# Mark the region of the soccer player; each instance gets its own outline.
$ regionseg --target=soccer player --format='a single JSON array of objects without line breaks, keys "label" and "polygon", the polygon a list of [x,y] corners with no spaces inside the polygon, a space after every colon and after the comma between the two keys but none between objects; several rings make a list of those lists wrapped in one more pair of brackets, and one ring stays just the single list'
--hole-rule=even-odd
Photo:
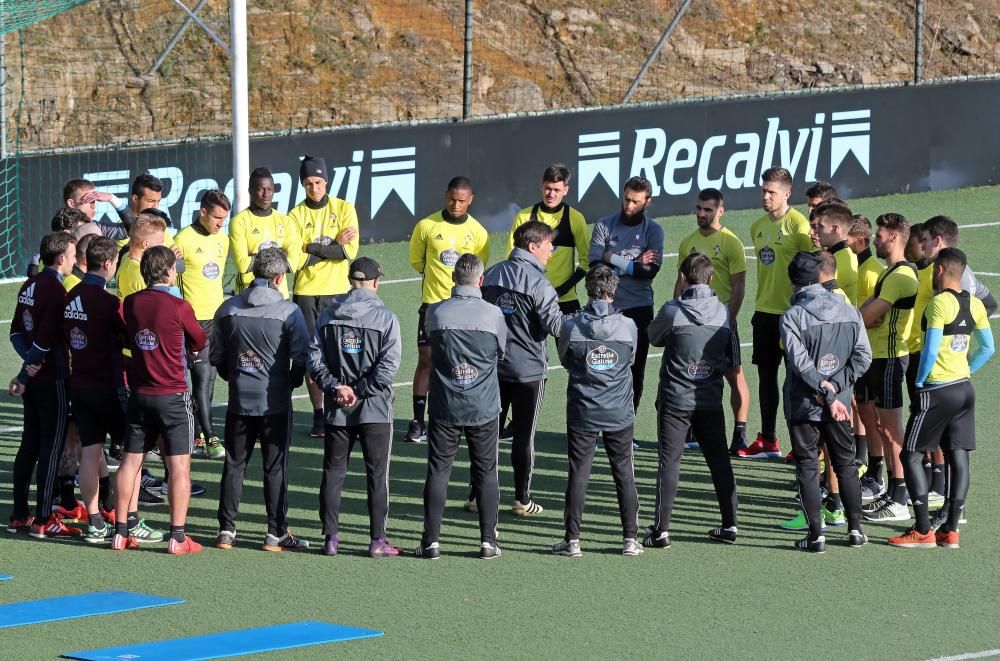
[{"label": "soccer player", "polygon": [[729,452],[734,455],[746,446],[746,427],[749,413],[750,393],[741,365],[740,343],[737,328],[737,318],[744,299],[747,262],[743,246],[739,238],[721,223],[725,211],[722,192],[713,188],[708,188],[699,192],[695,208],[697,229],[681,241],[678,251],[679,259],[677,278],[672,297],[677,298],[683,291],[679,266],[687,255],[697,253],[707,256],[713,263],[713,287],[720,302],[727,307],[729,313],[730,331],[733,347],[734,365],[725,373],[731,392],[730,401],[734,416],[734,426]]},{"label": "soccer player", "polygon": [[144,213],[138,216],[130,232],[128,251],[121,259],[117,272],[117,285],[119,298],[123,300],[129,295],[142,290],[146,288],[140,269],[141,257],[148,248],[164,244],[166,224],[161,218]]},{"label": "soccer player", "polygon": [[259,250],[253,260],[253,280],[239,295],[229,298],[214,315],[209,361],[228,384],[229,396],[226,417],[226,458],[221,480],[216,548],[231,549],[236,542],[236,524],[247,465],[259,441],[262,458],[264,499],[267,516],[267,530],[262,548],[267,551],[308,549],[308,543],[293,536],[287,526],[287,465],[292,409],[290,391],[302,384],[307,364],[309,338],[301,311],[281,293],[281,285],[289,268],[288,259],[281,248],[267,247]]},{"label": "soccer player", "polygon": [[[297,234],[295,223],[273,207],[274,185],[273,176],[267,168],[259,167],[251,171],[249,182],[250,205],[232,218],[229,225],[230,253],[238,275],[235,282],[237,292],[241,292],[255,280],[253,272],[253,261],[260,250],[271,247],[279,247],[286,251],[289,263],[297,265],[301,261],[302,243]],[[287,278],[282,278],[278,288],[284,297],[288,298]]]},{"label": "soccer player", "polygon": [[810,218],[810,224],[814,240],[822,248],[830,253],[836,260],[835,280],[853,306],[857,307],[858,303],[857,295],[858,265],[857,255],[848,246],[847,237],[854,220],[853,214],[847,206],[837,203],[825,203],[813,209]]},{"label": "soccer player", "polygon": [[669,527],[680,476],[680,464],[686,438],[690,432],[699,444],[711,474],[722,519],[721,526],[708,530],[709,539],[732,544],[737,540],[737,495],[734,475],[725,437],[725,418],[722,405],[723,375],[733,366],[735,359],[729,328],[729,313],[710,287],[713,276],[712,260],[695,252],[685,257],[681,265],[682,291],[680,296],[665,303],[649,327],[650,344],[663,348],[657,400],[658,460],[655,519],[653,525],[647,528],[643,544],[657,548],[671,547]]},{"label": "soccer player", "polygon": [[392,423],[394,414],[392,381],[400,366],[401,344],[398,318],[383,303],[377,294],[381,268],[374,259],[361,257],[352,262],[347,275],[351,289],[348,293],[334,297],[317,319],[309,350],[309,371],[325,395],[325,428],[323,474],[320,492],[320,513],[325,537],[324,554],[336,556],[339,546],[341,495],[350,455],[355,443],[360,443],[365,464],[369,518],[369,555],[374,558],[399,556],[399,550],[386,541],[389,491],[389,467],[392,444]]},{"label": "soccer player", "polygon": [[[458,450],[460,436],[465,435],[470,455],[472,487],[478,507],[480,534],[480,558],[489,560],[502,554],[496,543],[499,496],[497,465],[500,401],[497,373],[499,361],[504,358],[508,332],[503,313],[496,307],[484,301],[480,289],[483,283],[483,262],[476,254],[466,253],[459,257],[452,267],[454,286],[451,297],[430,306],[426,312],[426,337],[432,347],[433,368],[430,379],[431,391],[428,432],[428,460],[424,494],[424,527],[420,545],[414,552],[417,557],[436,560],[440,555],[440,532],[451,469]],[[527,227],[541,227],[551,232],[544,224],[533,220],[517,230],[519,239]],[[557,306],[553,290],[551,306]]]},{"label": "soccer player", "polygon": [[[959,547],[960,539],[958,527],[969,486],[969,453],[976,448],[975,412],[975,393],[969,377],[987,362],[994,352],[994,343],[987,312],[982,302],[961,287],[964,272],[968,266],[965,254],[956,248],[944,247],[937,253],[933,268],[933,286],[937,293],[927,307],[923,323],[924,335],[917,378],[918,403],[903,451],[903,467],[916,518],[915,526],[905,533],[888,539],[890,545],[904,548]],[[948,517],[932,535],[927,499],[929,487],[924,473],[923,462],[924,454],[939,447],[947,453],[950,475],[947,499]],[[975,337],[978,346],[973,354],[969,356],[970,335]]]},{"label": "soccer player", "polygon": [[643,177],[632,177],[624,184],[621,212],[597,220],[592,234],[589,255],[589,264],[602,263],[615,267],[620,278],[616,293],[615,308],[634,321],[638,331],[635,360],[632,366],[633,384],[633,408],[637,411],[641,399],[649,344],[647,329],[654,316],[652,282],[662,266],[664,234],[662,228],[645,213],[652,201],[652,184]]},{"label": "soccer player", "polygon": [[762,173],[762,208],[767,213],[752,224],[750,231],[757,261],[757,286],[755,310],[751,321],[753,334],[753,364],[757,366],[759,383],[759,403],[762,428],[755,441],[746,449],[738,452],[738,456],[750,459],[776,458],[781,456],[776,426],[780,395],[778,375],[783,353],[779,343],[779,318],[789,306],[792,292],[787,276],[787,267],[796,253],[813,250],[809,223],[803,215],[789,204],[792,188],[792,178],[787,169],[773,166]]},{"label": "soccer player", "polygon": [[508,258],[486,271],[482,288],[482,299],[500,308],[507,326],[506,345],[498,369],[501,405],[510,409],[513,436],[511,454],[515,485],[512,512],[519,517],[542,513],[543,507],[532,500],[530,490],[534,464],[534,439],[538,416],[541,409],[548,366],[546,339],[548,335],[558,337],[563,321],[555,290],[544,276],[545,266],[551,254],[555,230],[539,221],[528,221],[515,230],[515,246]]},{"label": "soccer player", "polygon": [[[295,225],[295,231],[302,244],[302,252],[298,264],[291,264],[296,273],[293,299],[302,311],[309,333],[313,333],[317,317],[335,295],[345,293],[349,287],[347,275],[349,263],[357,255],[360,239],[358,219],[355,206],[346,200],[330,197],[327,193],[329,174],[324,158],[306,155],[300,165],[300,180],[306,192],[306,198],[288,214]],[[316,438],[324,438],[323,391],[309,377],[307,387],[313,409],[313,421],[309,436]]]},{"label": "soccer player", "polygon": [[170,516],[169,555],[201,552],[202,546],[185,534],[184,526],[191,493],[190,474],[190,457],[194,436],[194,425],[190,394],[186,384],[184,357],[187,352],[198,352],[205,346],[206,338],[189,303],[172,295],[168,289],[176,282],[175,253],[165,246],[152,246],[143,253],[139,269],[148,288],[126,297],[123,312],[131,356],[127,368],[130,397],[128,404],[128,424],[122,461],[117,476],[116,533],[112,541],[112,550],[138,548],[140,541],[129,528],[129,507],[140,484],[140,472],[145,454],[155,446],[159,437],[163,439],[163,460],[168,469]]},{"label": "soccer player", "polygon": [[488,263],[490,254],[489,235],[480,223],[467,212],[474,199],[473,185],[468,178],[459,176],[449,182],[445,192],[443,209],[419,221],[413,230],[409,244],[409,263],[422,276],[421,303],[418,312],[417,344],[418,359],[413,378],[413,416],[405,438],[409,443],[426,441],[424,418],[432,366],[431,347],[425,328],[426,311],[429,305],[449,298],[453,282],[451,274],[461,254],[471,253],[477,255],[484,264]]},{"label": "soccer player", "polygon": [[[221,190],[209,190],[202,195],[198,219],[178,233],[174,244],[186,257],[186,270],[179,278],[182,297],[191,304],[196,318],[209,339],[212,335],[212,327],[214,315],[223,302],[223,275],[229,248],[229,239],[222,230],[229,216],[231,203]],[[226,455],[223,445],[215,431],[212,419],[212,403],[216,372],[209,361],[210,343],[203,350],[189,357],[193,399],[197,425],[196,432],[195,455],[202,455],[212,459],[223,459]]]},{"label": "soccer player", "polygon": [[[13,509],[7,529],[11,533],[26,531],[35,538],[81,536],[81,529],[66,526],[52,511],[51,504],[59,460],[64,444],[68,411],[68,401],[65,382],[68,375],[66,348],[62,340],[63,307],[66,293],[61,280],[71,272],[75,259],[75,239],[67,232],[55,232],[43,236],[40,247],[41,271],[23,284],[19,290],[10,332],[11,344],[26,366],[41,366],[32,376],[24,367],[16,380],[25,387],[22,392],[23,420],[21,441],[12,468],[12,491]],[[35,472],[36,486],[35,514],[31,517],[28,498],[32,472]]]},{"label": "soccer player", "polygon": [[[117,241],[127,239],[134,218],[132,215],[122,216],[122,212],[127,209],[128,202],[109,193],[97,190],[95,185],[90,180],[76,178],[68,181],[63,187],[62,198],[64,202],[65,208],[81,212],[89,223],[93,220],[104,235]],[[111,204],[119,213],[122,222],[118,223],[107,220],[94,221],[96,214],[96,202],[106,202]]]},{"label": "soccer player", "polygon": [[816,181],[805,190],[805,196],[807,204],[808,212],[810,216],[815,208],[832,200],[838,199],[838,194],[835,187],[830,183],[822,181]]},{"label": "soccer player", "polygon": [[[876,221],[878,228],[874,241],[877,255],[885,261],[887,267],[877,282],[872,296],[862,304],[861,312],[869,334],[873,357],[871,366],[859,383],[856,393],[857,401],[875,405],[889,477],[887,492],[864,506],[864,519],[872,521],[897,521],[909,519],[906,488],[899,457],[904,429],[902,415],[904,378],[909,354],[907,339],[918,286],[915,266],[905,260],[904,253],[909,234],[909,222],[901,214],[887,213],[879,216]],[[871,428],[865,419],[866,429]]]},{"label": "soccer player", "polygon": [[861,526],[860,484],[854,462],[855,452],[851,426],[850,402],[853,385],[871,363],[871,351],[862,318],[856,307],[840,295],[826,290],[819,282],[820,256],[801,251],[788,266],[788,277],[795,290],[790,307],[781,317],[779,329],[786,354],[786,378],[784,384],[784,410],[789,429],[796,468],[797,485],[808,528],[807,536],[794,544],[797,549],[815,553],[824,553],[826,545],[818,476],[818,449],[823,446],[837,476],[846,513],[849,546],[858,547],[868,543]]},{"label": "soccer player", "polygon": [[589,271],[585,280],[589,303],[581,313],[566,318],[557,342],[560,361],[568,372],[566,401],[567,440],[569,464],[564,517],[565,531],[564,539],[553,546],[553,554],[571,557],[581,557],[580,528],[597,437],[602,435],[615,483],[623,535],[623,554],[627,557],[637,556],[644,549],[637,540],[639,503],[635,482],[632,444],[635,418],[632,406],[631,365],[637,340],[635,323],[613,308],[614,293],[619,279],[609,267],[597,266]]},{"label": "soccer player", "polygon": [[127,391],[123,379],[123,349],[126,330],[118,297],[106,290],[107,282],[114,276],[118,254],[117,244],[108,237],[88,235],[89,243],[85,256],[87,269],[80,283],[68,292],[64,309],[63,330],[71,361],[71,371],[69,379],[70,398],[74,405],[73,417],[79,432],[81,447],[79,474],[81,493],[86,510],[84,541],[91,543],[110,542],[113,535],[115,505],[110,494],[110,480],[103,450],[106,437],[119,439],[123,436],[126,420]]}]

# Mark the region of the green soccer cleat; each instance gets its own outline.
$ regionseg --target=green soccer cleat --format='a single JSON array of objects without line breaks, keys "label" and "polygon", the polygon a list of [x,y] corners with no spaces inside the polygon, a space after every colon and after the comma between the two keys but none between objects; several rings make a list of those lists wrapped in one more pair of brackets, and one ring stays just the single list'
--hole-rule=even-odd
[{"label": "green soccer cleat", "polygon": [[129,528],[129,536],[133,538],[140,544],[158,543],[163,541],[165,536],[163,532],[152,528],[145,523],[144,519],[140,519],[134,527]]},{"label": "green soccer cleat", "polygon": [[[789,531],[801,531],[808,530],[809,526],[805,516],[804,511],[800,510],[793,518],[783,522],[779,525],[781,529]],[[821,529],[825,531],[826,527],[826,521],[824,515],[824,522]]]},{"label": "green soccer cleat", "polygon": [[844,508],[839,508],[833,511],[831,511],[823,506],[822,511],[825,525],[837,527],[846,525],[846,518]]},{"label": "green soccer cleat", "polygon": [[205,451],[208,458],[213,460],[224,459],[226,455],[224,446],[218,436],[211,436],[205,442]]}]

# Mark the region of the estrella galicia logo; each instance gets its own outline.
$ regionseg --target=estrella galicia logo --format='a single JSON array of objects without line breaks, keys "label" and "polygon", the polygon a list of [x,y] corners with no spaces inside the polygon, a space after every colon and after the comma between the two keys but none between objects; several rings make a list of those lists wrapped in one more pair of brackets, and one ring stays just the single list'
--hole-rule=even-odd
[{"label": "estrella galicia logo", "polygon": [[601,371],[610,370],[618,364],[619,360],[619,354],[613,349],[604,345],[600,345],[588,353],[586,357],[586,361],[589,368],[594,370]]},{"label": "estrella galicia logo", "polygon": [[148,329],[141,329],[135,336],[135,343],[138,348],[145,351],[153,351],[159,347],[159,338],[154,332]]},{"label": "estrella galicia logo", "polygon": [[479,370],[474,366],[466,362],[462,362],[454,367],[451,372],[452,382],[457,385],[468,385],[476,381],[479,375]]},{"label": "estrella galicia logo", "polygon": [[459,253],[453,249],[448,249],[441,252],[439,258],[442,264],[449,268],[454,268],[455,265],[460,257]]},{"label": "estrella galicia logo", "polygon": [[764,246],[759,252],[759,259],[762,264],[768,265],[772,264],[775,260],[775,251],[769,246]]},{"label": "estrella galicia logo", "polygon": [[87,335],[77,327],[73,327],[69,333],[70,345],[74,350],[81,350],[87,347]]},{"label": "estrella galicia logo", "polygon": [[359,354],[362,350],[362,338],[354,329],[347,329],[341,339],[341,346],[343,353],[350,354]]},{"label": "estrella galicia logo", "polygon": [[213,280],[219,277],[220,273],[220,269],[219,265],[213,262],[209,262],[204,265],[202,269],[202,273],[204,277],[210,280]]},{"label": "estrella galicia logo", "polygon": [[952,351],[960,353],[967,351],[969,343],[969,335],[957,334],[952,337],[950,345]]},{"label": "estrella galicia logo", "polygon": [[25,330],[29,332],[33,330],[34,326],[34,320],[32,315],[29,310],[25,309],[22,315],[22,324]]},{"label": "estrella galicia logo", "polygon": [[689,376],[696,381],[702,381],[711,377],[714,371],[712,365],[706,361],[702,360],[689,365],[687,371]]},{"label": "estrella galicia logo", "polygon": [[248,350],[238,355],[237,359],[238,369],[243,372],[250,373],[260,372],[263,368],[263,360],[252,350]]},{"label": "estrella galicia logo", "polygon": [[514,295],[509,292],[503,292],[496,300],[495,304],[501,311],[505,315],[509,315],[514,313],[516,309],[516,301]]},{"label": "estrella galicia logo", "polygon": [[817,367],[817,371],[825,376],[829,376],[835,373],[839,369],[841,364],[839,358],[835,355],[831,353],[827,353],[820,358]]}]

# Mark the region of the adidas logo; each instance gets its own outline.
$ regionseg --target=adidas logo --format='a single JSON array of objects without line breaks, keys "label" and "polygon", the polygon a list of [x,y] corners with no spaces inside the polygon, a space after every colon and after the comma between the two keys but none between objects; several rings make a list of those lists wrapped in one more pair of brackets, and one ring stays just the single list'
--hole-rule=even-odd
[{"label": "adidas logo", "polygon": [[254,228],[251,233],[254,234],[258,234],[260,233],[258,229],[256,228]]},{"label": "adidas logo", "polygon": [[963,327],[967,326],[967,324],[965,320],[962,320],[958,325],[959,327]]},{"label": "adidas logo", "polygon": [[31,283],[23,292],[18,298],[18,302],[23,305],[32,306],[34,305],[34,301],[33,296],[35,288],[35,283]]},{"label": "adidas logo", "polygon": [[436,235],[433,240],[444,240],[442,235],[440,233]]},{"label": "adidas logo", "polygon": [[65,307],[64,316],[67,319],[88,320],[88,315],[84,312],[81,300],[79,296],[77,296]]},{"label": "adidas logo", "polygon": [[200,247],[198,247],[195,252],[197,253],[195,254],[201,254],[204,252],[202,248]]}]

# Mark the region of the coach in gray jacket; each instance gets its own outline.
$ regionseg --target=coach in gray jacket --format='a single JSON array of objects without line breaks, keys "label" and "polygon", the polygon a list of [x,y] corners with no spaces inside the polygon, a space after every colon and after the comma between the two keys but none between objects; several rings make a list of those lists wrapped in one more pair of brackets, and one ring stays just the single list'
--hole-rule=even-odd
[{"label": "coach in gray jacket", "polygon": [[616,488],[624,542],[623,553],[627,556],[637,556],[643,549],[636,539],[638,528],[638,496],[635,483],[632,446],[635,416],[632,404],[632,381],[631,370],[637,339],[637,329],[633,321],[614,309],[613,304],[618,277],[608,266],[596,265],[586,276],[586,286],[589,302],[583,310],[566,318],[557,343],[560,360],[568,375],[566,411],[569,470],[566,494],[564,539],[553,547],[554,554],[572,557],[580,557],[580,526],[597,437],[602,434]]},{"label": "coach in gray jacket", "polygon": [[220,488],[217,547],[229,550],[236,541],[236,523],[246,468],[256,443],[260,442],[263,465],[264,498],[267,514],[267,532],[264,544],[266,550],[292,550],[308,548],[308,543],[293,536],[287,529],[287,457],[292,410],[290,391],[302,384],[307,362],[308,335],[301,311],[292,303],[284,299],[278,288],[289,268],[285,253],[279,247],[262,250],[254,266],[254,280],[248,289],[226,301],[216,312],[209,359],[221,378],[228,382],[229,396],[225,425],[226,455]]},{"label": "coach in gray jacket", "polygon": [[808,536],[794,545],[801,550],[820,553],[825,551],[818,471],[818,445],[824,444],[838,479],[848,525],[848,542],[850,546],[862,546],[868,541],[860,526],[861,515],[860,486],[855,464],[855,441],[851,426],[851,398],[855,382],[870,367],[872,355],[863,320],[857,309],[818,283],[820,260],[818,255],[800,251],[788,266],[789,277],[795,291],[789,309],[781,316],[779,330],[786,357],[786,377],[783,389],[784,411],[788,424],[796,466],[796,476],[801,502],[809,527]]},{"label": "coach in gray jacket", "polygon": [[440,555],[439,540],[449,478],[461,435],[465,435],[470,454],[472,490],[477,503],[481,538],[480,557],[488,560],[502,554],[496,542],[499,496],[497,468],[497,451],[499,432],[500,390],[497,378],[498,364],[504,357],[508,338],[507,326],[500,310],[482,299],[483,264],[475,254],[467,253],[460,257],[454,266],[452,298],[430,305],[426,315],[426,332],[431,344],[432,366],[430,385],[428,437],[428,463],[424,494],[424,529],[421,542],[415,553],[419,558],[436,559]]},{"label": "coach in gray jacket", "polygon": [[736,486],[726,440],[725,419],[722,402],[724,374],[735,363],[727,307],[721,303],[709,285],[713,274],[712,261],[707,257],[694,252],[685,258],[680,267],[681,296],[664,304],[649,327],[650,344],[664,348],[657,399],[659,458],[654,525],[648,529],[644,543],[658,548],[670,547],[669,524],[679,479],[681,457],[689,430],[697,440],[711,474],[722,518],[721,527],[711,529],[708,534],[711,539],[734,544],[737,534],[736,520],[737,504]]},{"label": "coach in gray jacket", "polygon": [[540,221],[529,221],[514,231],[514,247],[507,259],[492,267],[485,273],[482,294],[484,300],[497,306],[503,314],[508,331],[504,357],[499,366],[500,393],[505,409],[510,405],[513,435],[511,455],[514,473],[515,495],[512,511],[515,515],[524,516],[540,513],[544,509],[532,500],[530,490],[534,460],[534,438],[538,415],[541,408],[548,365],[546,337],[559,335],[563,321],[556,291],[545,277],[545,265],[552,253],[555,230]]},{"label": "coach in gray jacket", "polygon": [[342,490],[350,454],[356,441],[360,442],[366,469],[370,535],[369,556],[374,557],[398,556],[399,550],[385,540],[389,493],[388,473],[391,451],[394,394],[391,384],[400,366],[401,344],[398,318],[383,303],[377,294],[381,270],[376,260],[361,256],[350,263],[348,277],[352,288],[348,293],[336,296],[318,316],[310,349],[309,372],[324,394],[325,425],[323,475],[320,492],[320,513],[325,535],[324,551],[325,555],[336,555],[339,547],[339,520]]}]

